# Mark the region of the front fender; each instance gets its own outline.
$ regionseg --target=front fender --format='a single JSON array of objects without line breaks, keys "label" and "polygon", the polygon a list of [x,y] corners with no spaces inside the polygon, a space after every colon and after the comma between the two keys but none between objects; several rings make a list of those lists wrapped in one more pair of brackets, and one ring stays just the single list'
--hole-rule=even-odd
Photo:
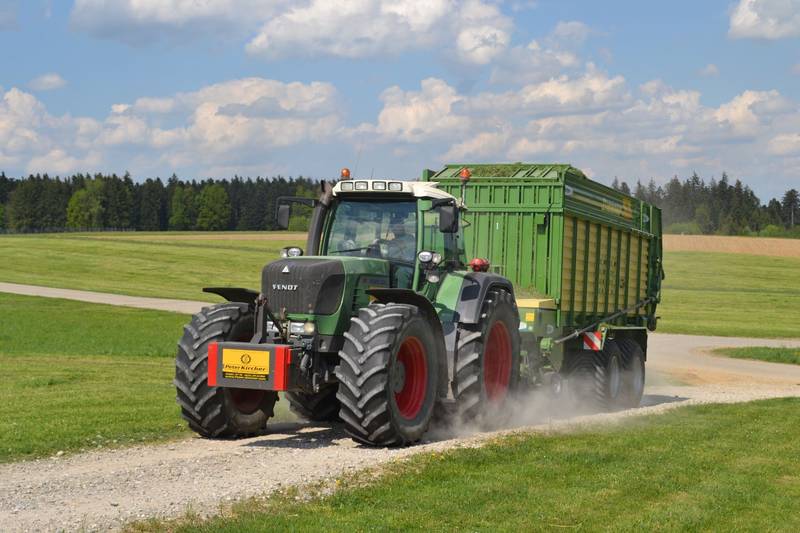
[{"label": "front fender", "polygon": [[228,301],[244,303],[249,304],[254,306],[259,294],[258,292],[245,288],[227,287],[206,287],[201,290],[206,293],[216,294],[224,298]]}]

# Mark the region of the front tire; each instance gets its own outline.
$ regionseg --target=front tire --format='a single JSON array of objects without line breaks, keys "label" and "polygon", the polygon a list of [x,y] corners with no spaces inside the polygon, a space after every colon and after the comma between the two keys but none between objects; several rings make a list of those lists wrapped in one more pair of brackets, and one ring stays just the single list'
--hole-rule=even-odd
[{"label": "front tire", "polygon": [[212,387],[208,387],[208,345],[213,342],[232,341],[247,342],[252,338],[254,327],[253,313],[250,306],[244,303],[229,302],[204,308],[192,318],[191,322],[184,327],[184,333],[178,345],[174,384],[177,390],[177,401],[181,408],[181,415],[195,432],[204,437],[210,438],[235,437],[255,434],[265,429],[267,420],[274,415],[273,407],[277,399],[277,393],[273,391]]},{"label": "front tire", "polygon": [[376,304],[360,309],[358,316],[352,318],[350,328],[345,334],[345,344],[339,354],[341,360],[336,369],[339,385],[337,396],[341,405],[340,416],[348,433],[358,442],[378,446],[407,445],[420,440],[429,427],[436,401],[439,366],[436,339],[424,314],[415,306],[403,304]]}]

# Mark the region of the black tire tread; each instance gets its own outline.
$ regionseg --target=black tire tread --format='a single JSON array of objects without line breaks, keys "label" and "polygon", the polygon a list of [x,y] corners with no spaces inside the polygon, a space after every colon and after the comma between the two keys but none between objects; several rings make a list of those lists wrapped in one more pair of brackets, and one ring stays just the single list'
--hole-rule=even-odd
[{"label": "black tire tread", "polygon": [[[208,346],[211,342],[227,340],[236,326],[246,320],[252,320],[253,314],[251,307],[247,304],[230,302],[204,308],[192,317],[191,322],[184,327],[184,333],[178,344],[175,377],[172,383],[176,386],[177,402],[181,409],[181,415],[187,422],[191,429],[203,437],[214,438],[231,438],[245,436],[257,433],[251,428],[237,426],[236,421],[227,419],[224,415],[222,407],[225,401],[223,387],[209,387],[207,383]],[[274,416],[272,412],[268,412],[268,417]]]},{"label": "black tire tread", "polygon": [[[625,372],[630,371],[633,361],[637,355],[641,358],[643,377],[645,376],[644,359],[644,352],[638,342],[631,338],[624,338],[619,340],[623,369]],[[623,380],[624,386],[621,401],[621,406],[628,408],[633,408],[637,407],[641,404],[642,394],[635,394],[630,385],[627,379]]]},{"label": "black tire tread", "polygon": [[[476,418],[482,413],[485,407],[482,379],[482,356],[484,349],[485,338],[488,334],[488,318],[493,316],[499,306],[510,306],[513,310],[513,316],[517,318],[510,335],[519,335],[519,317],[515,299],[510,293],[504,290],[490,290],[487,294],[481,312],[481,321],[477,324],[460,324],[458,333],[453,388],[455,400],[455,415],[462,421],[468,421]],[[513,376],[518,372],[518,368],[512,368],[512,385],[517,381]]]},{"label": "black tire tread", "polygon": [[351,318],[350,330],[345,335],[345,342],[340,354],[341,361],[335,371],[340,383],[336,396],[340,404],[339,416],[344,423],[346,432],[356,441],[373,446],[391,446],[411,444],[391,423],[388,389],[389,385],[389,363],[399,334],[404,323],[419,312],[418,308],[411,305],[392,303],[385,304],[373,303],[367,307],[360,309],[358,315]]}]

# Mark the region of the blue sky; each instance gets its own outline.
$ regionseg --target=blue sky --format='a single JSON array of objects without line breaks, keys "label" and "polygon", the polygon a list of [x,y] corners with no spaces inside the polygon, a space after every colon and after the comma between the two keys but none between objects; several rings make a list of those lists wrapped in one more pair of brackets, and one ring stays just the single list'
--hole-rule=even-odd
[{"label": "blue sky", "polygon": [[751,185],[763,199],[800,185],[800,0],[744,0],[715,2],[419,0],[335,2],[331,0],[123,0],[29,1],[0,0],[0,170],[15,176],[33,172],[60,174],[78,171],[130,172],[138,179],[176,174],[189,178],[284,174],[334,177],[341,165],[357,169],[356,173],[408,178],[449,161],[569,161],[599,180],[664,180],[696,171],[704,177],[718,177],[723,170]]}]

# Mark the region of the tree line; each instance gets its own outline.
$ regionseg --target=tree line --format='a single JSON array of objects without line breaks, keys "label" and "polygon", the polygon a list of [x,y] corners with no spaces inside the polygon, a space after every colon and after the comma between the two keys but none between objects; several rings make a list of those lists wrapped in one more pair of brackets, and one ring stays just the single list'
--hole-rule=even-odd
[{"label": "tree line", "polygon": [[[0,230],[23,232],[78,230],[138,230],[142,231],[187,230],[275,230],[275,202],[279,196],[316,196],[320,182],[307,178],[247,178],[235,177],[230,180],[181,181],[175,174],[164,182],[158,178],[135,182],[130,175],[77,174],[66,178],[32,175],[22,179],[13,179],[0,172]],[[696,174],[681,181],[677,176],[662,186],[651,180],[646,185],[639,181],[631,188],[626,182],[614,179],[614,188],[660,207],[663,212],[663,222],[666,232],[735,235],[800,236],[800,202],[797,189],[791,188],[779,199],[775,198],[764,204],[740,179],[732,183],[724,172],[719,180],[705,181]],[[309,216],[308,209],[295,209],[290,229],[305,230]]]},{"label": "tree line", "polygon": [[796,189],[790,188],[780,199],[774,198],[764,204],[751,189],[738,179],[733,184],[724,171],[719,180],[713,178],[707,182],[694,173],[688,178],[681,180],[676,176],[664,185],[657,185],[653,179],[646,186],[639,180],[632,189],[626,182],[615,179],[611,187],[652,204],[661,208],[663,225],[666,233],[780,236],[800,237],[800,198]]},{"label": "tree line", "polygon": [[[318,181],[302,177],[287,179],[283,177],[247,179],[236,177],[230,180],[183,181],[174,175],[165,182],[158,178],[136,183],[130,175],[77,174],[66,178],[32,175],[22,179],[12,179],[0,172],[0,229],[13,232],[35,232],[77,230],[128,230],[151,231],[176,230],[276,230],[275,205],[279,196],[316,196],[319,185]],[[293,216],[291,229],[303,230],[307,224],[308,214],[297,208],[298,216]]]}]

